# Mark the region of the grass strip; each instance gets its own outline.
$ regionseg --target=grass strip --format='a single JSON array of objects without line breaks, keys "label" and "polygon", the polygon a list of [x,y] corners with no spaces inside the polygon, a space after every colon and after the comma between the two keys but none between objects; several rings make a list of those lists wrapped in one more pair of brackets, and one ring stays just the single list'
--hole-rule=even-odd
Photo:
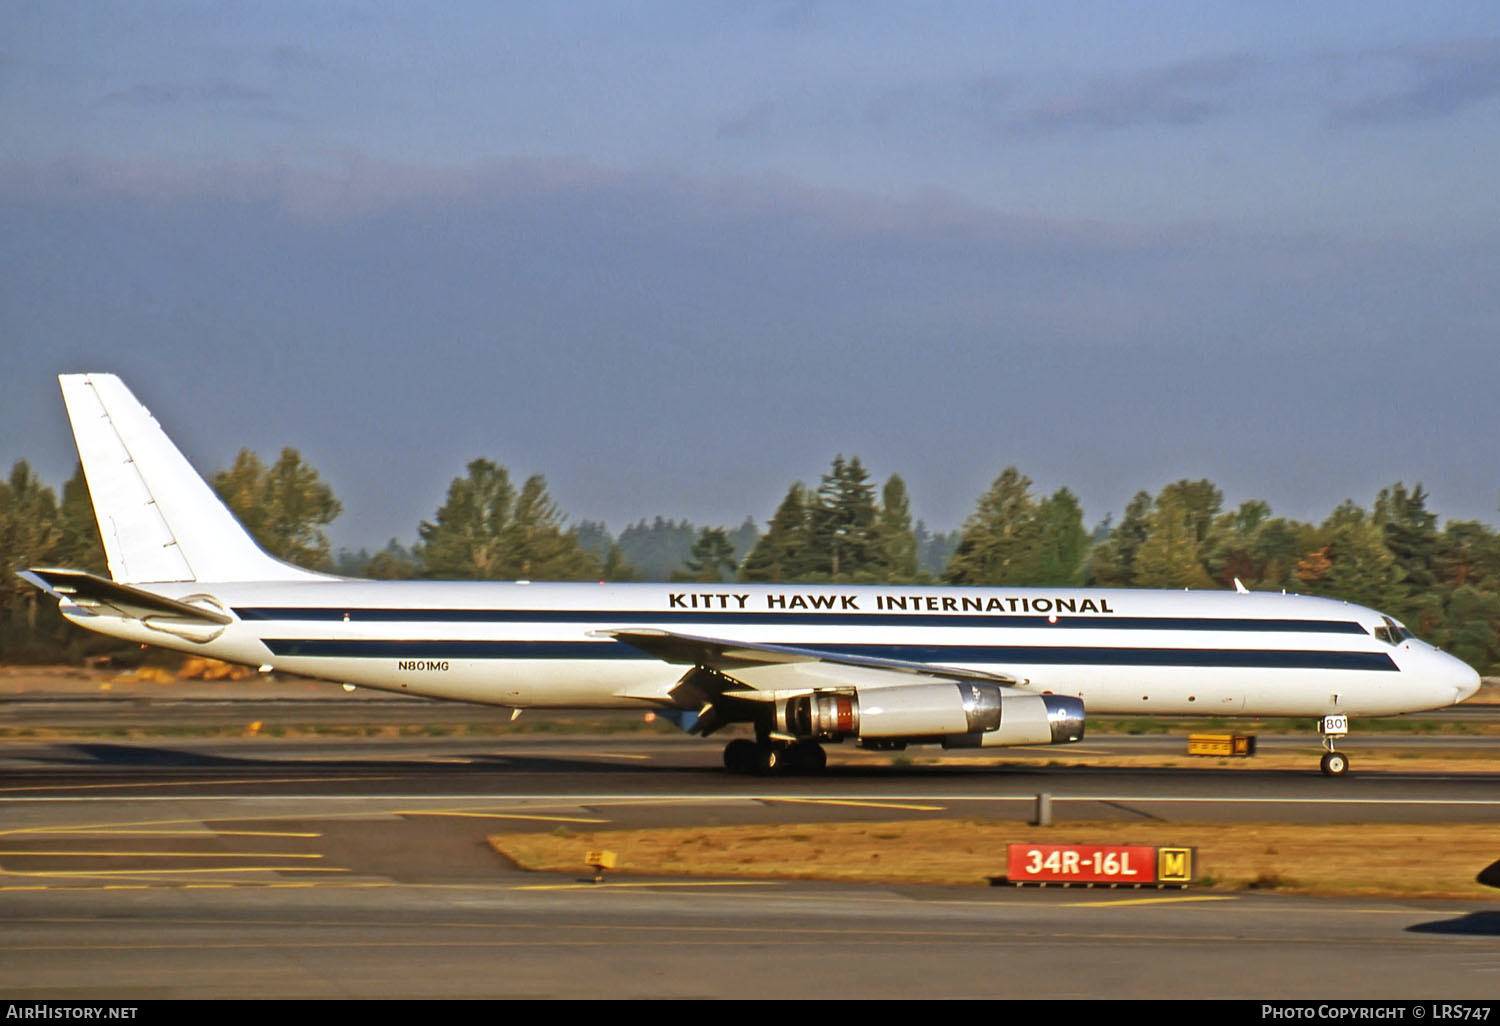
[{"label": "grass strip", "polygon": [[490,836],[491,845],[523,870],[586,873],[585,852],[604,848],[618,854],[616,873],[696,877],[769,878],[981,886],[1004,873],[1007,843],[1181,845],[1197,848],[1197,888],[1218,891],[1260,890],[1313,895],[1494,899],[1498,892],[1476,882],[1477,873],[1500,858],[1500,830],[1493,824],[1370,824],[1352,825],[1071,822],[1043,829],[1010,822],[986,820],[913,820],[909,821],[758,825],[582,832],[562,828],[552,833],[507,833]]}]

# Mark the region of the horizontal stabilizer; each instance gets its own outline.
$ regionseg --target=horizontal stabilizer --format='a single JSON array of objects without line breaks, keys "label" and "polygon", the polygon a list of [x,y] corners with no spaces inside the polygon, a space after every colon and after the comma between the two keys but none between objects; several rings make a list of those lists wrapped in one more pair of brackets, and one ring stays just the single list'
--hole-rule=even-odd
[{"label": "horizontal stabilizer", "polygon": [[216,609],[175,600],[79,571],[55,569],[34,569],[20,572],[19,576],[61,601],[87,609],[105,607],[123,616],[134,619],[165,616],[221,626],[233,623],[232,617]]}]

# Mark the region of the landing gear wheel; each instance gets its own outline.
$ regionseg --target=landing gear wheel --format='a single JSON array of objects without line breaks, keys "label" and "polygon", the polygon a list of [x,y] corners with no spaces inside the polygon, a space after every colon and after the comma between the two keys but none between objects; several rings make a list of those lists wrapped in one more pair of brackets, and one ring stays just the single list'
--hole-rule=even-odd
[{"label": "landing gear wheel", "polygon": [[787,757],[786,749],[773,745],[756,745],[755,766],[755,771],[762,775],[778,775],[787,771],[789,761]]},{"label": "landing gear wheel", "polygon": [[1320,767],[1323,774],[1331,777],[1342,776],[1348,771],[1349,765],[1348,757],[1344,754],[1334,751],[1324,753],[1321,759]]},{"label": "landing gear wheel", "polygon": [[807,749],[804,765],[808,772],[817,774],[825,771],[827,766],[827,755],[822,745],[815,743],[810,743]]},{"label": "landing gear wheel", "polygon": [[729,742],[725,747],[723,757],[725,768],[729,771],[735,773],[750,773],[756,771],[756,759],[758,752],[758,747],[755,742],[741,738]]},{"label": "landing gear wheel", "polygon": [[790,771],[798,773],[817,774],[823,772],[827,764],[826,752],[820,744],[810,741],[799,741],[791,744],[786,752],[790,757]]}]

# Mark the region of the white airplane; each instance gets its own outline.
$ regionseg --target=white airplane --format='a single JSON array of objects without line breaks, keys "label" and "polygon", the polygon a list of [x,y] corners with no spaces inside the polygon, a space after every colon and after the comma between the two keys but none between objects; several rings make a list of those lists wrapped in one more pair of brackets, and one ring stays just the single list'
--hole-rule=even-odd
[{"label": "white airplane", "polygon": [[1095,714],[1321,717],[1324,774],[1344,774],[1349,759],[1334,749],[1351,716],[1377,716],[1449,706],[1474,694],[1480,683],[1475,671],[1379,613],[1338,600],[1271,593],[819,585],[365,581],[317,573],[273,559],[256,544],[124,384],[112,374],[61,375],[60,380],[113,580],[70,569],[33,569],[21,575],[59,600],[63,615],[80,626],[126,640],[368,688],[515,708],[650,709],[703,736],[733,722],[753,724],[756,740],[734,739],[724,749],[725,766],[739,772],[817,771],[826,763],[822,742],[854,741],[878,749],[933,742],[950,749],[1064,743],[1083,737],[1085,704]]}]

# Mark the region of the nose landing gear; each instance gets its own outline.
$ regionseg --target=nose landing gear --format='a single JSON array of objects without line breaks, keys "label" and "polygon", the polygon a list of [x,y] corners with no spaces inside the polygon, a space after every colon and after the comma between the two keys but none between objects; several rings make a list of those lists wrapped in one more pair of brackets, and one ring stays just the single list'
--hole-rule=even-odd
[{"label": "nose landing gear", "polygon": [[1326,776],[1337,777],[1347,773],[1349,766],[1348,756],[1335,750],[1335,740],[1348,734],[1348,716],[1343,714],[1334,714],[1322,717],[1318,722],[1318,728],[1322,738],[1322,744],[1325,750],[1320,761],[1321,772]]}]

